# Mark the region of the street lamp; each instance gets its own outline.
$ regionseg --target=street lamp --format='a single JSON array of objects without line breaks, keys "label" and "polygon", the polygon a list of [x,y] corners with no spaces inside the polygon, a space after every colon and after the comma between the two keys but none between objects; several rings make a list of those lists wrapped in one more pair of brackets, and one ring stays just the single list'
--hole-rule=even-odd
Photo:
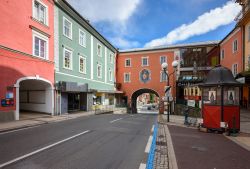
[{"label": "street lamp", "polygon": [[[163,72],[166,74],[167,78],[167,86],[169,86],[169,77],[174,74],[178,65],[178,60],[177,62],[176,60],[172,62],[172,66],[174,69],[174,71],[172,73],[168,74],[167,72],[168,64],[166,62],[162,63],[161,67],[162,67]],[[169,113],[170,115],[169,108],[170,108],[169,101],[169,95],[167,98],[168,105],[167,108],[168,109],[167,118],[167,122],[169,122]]]}]

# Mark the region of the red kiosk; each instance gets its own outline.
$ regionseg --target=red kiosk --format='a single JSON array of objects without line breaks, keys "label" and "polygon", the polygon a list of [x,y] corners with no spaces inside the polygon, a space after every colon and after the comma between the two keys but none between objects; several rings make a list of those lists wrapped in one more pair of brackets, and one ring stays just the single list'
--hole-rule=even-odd
[{"label": "red kiosk", "polygon": [[226,127],[230,130],[239,131],[240,129],[240,113],[239,92],[241,84],[235,80],[230,69],[221,66],[219,65],[209,71],[206,81],[200,85],[202,89],[202,107],[203,127],[204,127],[210,130],[224,131]]}]

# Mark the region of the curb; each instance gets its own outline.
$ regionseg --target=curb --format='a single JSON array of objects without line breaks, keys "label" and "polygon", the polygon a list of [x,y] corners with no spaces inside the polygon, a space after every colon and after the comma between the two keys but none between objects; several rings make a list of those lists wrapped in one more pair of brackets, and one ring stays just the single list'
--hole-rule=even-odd
[{"label": "curb", "polygon": [[150,149],[150,151],[148,155],[148,161],[147,159],[146,169],[153,169],[154,165],[154,158],[155,152],[156,142],[158,130],[158,124],[155,124],[154,130],[153,137]]}]

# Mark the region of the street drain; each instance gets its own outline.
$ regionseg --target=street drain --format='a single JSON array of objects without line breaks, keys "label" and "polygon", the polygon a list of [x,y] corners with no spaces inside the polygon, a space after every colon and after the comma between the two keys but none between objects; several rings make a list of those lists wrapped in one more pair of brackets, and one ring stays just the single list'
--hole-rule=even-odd
[{"label": "street drain", "polygon": [[163,146],[167,146],[167,143],[164,141],[158,141],[157,140],[156,145]]},{"label": "street drain", "polygon": [[195,149],[199,151],[207,151],[207,149],[205,147],[193,146],[190,148]]}]

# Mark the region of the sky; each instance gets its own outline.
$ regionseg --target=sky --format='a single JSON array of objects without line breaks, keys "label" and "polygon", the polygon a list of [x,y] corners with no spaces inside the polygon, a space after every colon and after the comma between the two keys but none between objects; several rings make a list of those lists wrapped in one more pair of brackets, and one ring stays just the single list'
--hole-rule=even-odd
[{"label": "sky", "polygon": [[126,49],[150,47],[168,45],[207,41],[214,40],[221,40],[234,28],[235,24],[234,20],[236,16],[242,8],[232,0],[67,0],[85,19],[89,20],[91,25],[109,41],[114,47],[121,49]]}]

